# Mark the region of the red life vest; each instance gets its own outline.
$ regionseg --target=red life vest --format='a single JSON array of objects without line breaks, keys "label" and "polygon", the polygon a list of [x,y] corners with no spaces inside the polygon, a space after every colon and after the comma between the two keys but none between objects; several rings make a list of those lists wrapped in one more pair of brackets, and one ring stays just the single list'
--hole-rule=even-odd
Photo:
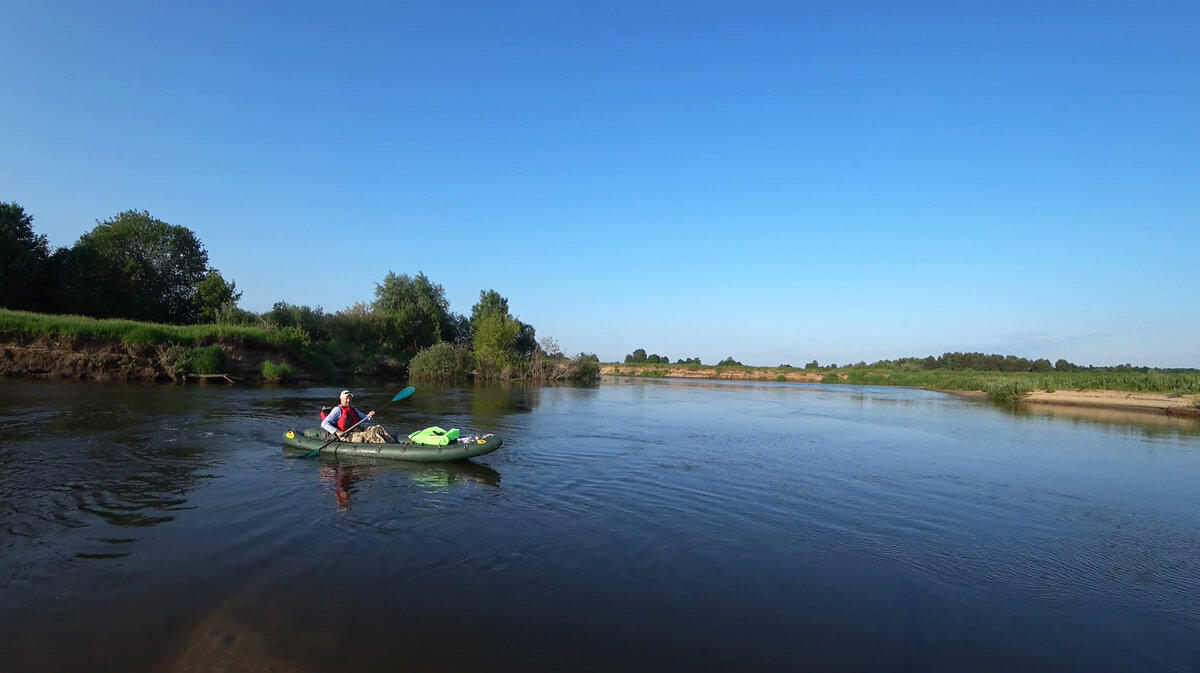
[{"label": "red life vest", "polygon": [[[349,428],[355,426],[359,421],[359,416],[352,406],[341,407],[342,412],[337,422],[338,429],[344,432]],[[320,416],[323,422],[327,415],[326,409],[322,409]]]}]

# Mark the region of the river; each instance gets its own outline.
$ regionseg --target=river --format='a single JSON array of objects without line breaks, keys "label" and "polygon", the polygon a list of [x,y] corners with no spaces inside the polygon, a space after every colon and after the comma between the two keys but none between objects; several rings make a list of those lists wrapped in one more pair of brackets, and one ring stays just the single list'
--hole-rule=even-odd
[{"label": "river", "polygon": [[[781,671],[1197,671],[1200,656],[1200,423],[1163,416],[1083,414],[1006,407],[941,393],[899,388],[606,378],[594,387],[440,387],[418,383],[416,394],[383,410],[378,419],[396,435],[431,425],[502,436],[501,450],[466,463],[424,464],[285,457],[281,433],[314,425],[319,406],[334,403],[339,388],[253,388],[0,381],[0,658],[6,671]],[[360,409],[380,408],[402,386],[354,388]]]}]

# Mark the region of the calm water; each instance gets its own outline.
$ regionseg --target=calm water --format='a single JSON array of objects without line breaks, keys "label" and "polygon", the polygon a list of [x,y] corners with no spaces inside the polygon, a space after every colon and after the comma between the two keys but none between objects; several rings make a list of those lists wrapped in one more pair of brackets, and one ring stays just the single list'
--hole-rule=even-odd
[{"label": "calm water", "polygon": [[[379,414],[394,435],[431,425],[500,434],[507,445],[470,463],[442,465],[285,459],[279,447],[282,431],[308,426],[341,387],[299,390],[0,382],[0,667],[7,671],[559,671],[962,671],[1200,671],[1200,427],[1167,417],[1082,415],[1007,409],[943,394],[891,388],[611,380],[592,388],[439,388],[428,386]],[[358,389],[360,407],[377,408],[403,386]]]}]

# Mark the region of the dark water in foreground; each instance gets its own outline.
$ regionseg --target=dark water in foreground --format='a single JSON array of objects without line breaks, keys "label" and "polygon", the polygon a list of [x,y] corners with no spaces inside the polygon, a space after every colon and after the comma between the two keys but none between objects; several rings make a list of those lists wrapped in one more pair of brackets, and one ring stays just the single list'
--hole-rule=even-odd
[{"label": "dark water in foreground", "polygon": [[[1163,417],[1111,420],[1009,410],[938,393],[885,388],[605,380],[598,388],[425,388],[379,417],[396,434],[433,424],[504,436],[504,449],[466,464],[431,465],[284,459],[278,437],[289,427],[302,427],[338,390],[190,388],[0,382],[0,668],[6,671],[510,671],[781,671],[1200,671],[1200,427]],[[375,408],[399,387],[359,390],[360,407]]]}]

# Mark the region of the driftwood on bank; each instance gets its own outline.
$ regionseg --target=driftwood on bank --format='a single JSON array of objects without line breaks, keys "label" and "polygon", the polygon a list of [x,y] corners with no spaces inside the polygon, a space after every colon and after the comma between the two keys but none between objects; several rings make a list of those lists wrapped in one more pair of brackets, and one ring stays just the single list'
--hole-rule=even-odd
[{"label": "driftwood on bank", "polygon": [[220,373],[216,374],[187,374],[187,380],[198,380],[202,381],[221,380],[230,383],[235,383],[242,380],[225,373]]}]

